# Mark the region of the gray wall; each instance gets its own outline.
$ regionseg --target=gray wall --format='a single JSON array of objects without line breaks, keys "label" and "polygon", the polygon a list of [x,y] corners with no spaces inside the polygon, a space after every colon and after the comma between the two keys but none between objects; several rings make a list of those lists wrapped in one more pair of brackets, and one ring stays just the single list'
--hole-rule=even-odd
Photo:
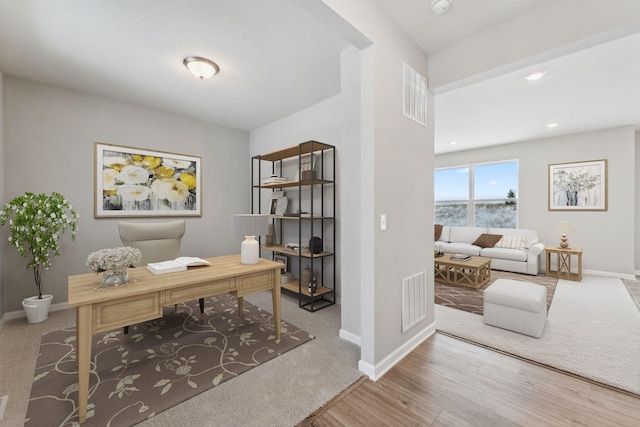
[{"label": "gray wall", "polygon": [[[2,165],[2,171],[6,170],[6,166],[4,160],[4,137],[3,104],[4,106],[3,97],[3,87],[4,77],[2,72],[0,70],[0,165]],[[5,304],[5,291],[4,278],[2,274],[4,253],[6,244],[5,246],[4,240],[0,240],[0,327],[2,326],[3,318],[6,311]],[[4,196],[4,173],[0,171],[0,204],[4,204],[5,197]]]},{"label": "gray wall", "polygon": [[[622,127],[556,137],[439,155],[435,158],[435,167],[442,167],[514,159],[519,159],[519,227],[537,230],[541,241],[549,245],[557,245],[560,237],[552,231],[561,220],[568,220],[577,233],[568,236],[571,246],[583,249],[583,269],[595,272],[604,272],[633,276],[636,264],[635,247],[635,206],[635,156],[635,132],[632,126]],[[564,212],[548,210],[548,164],[593,160],[608,159],[608,211],[589,212],[583,211]]]},{"label": "gray wall", "polygon": [[[94,141],[202,156],[202,217],[186,218],[187,229],[182,246],[182,254],[204,257],[238,253],[241,240],[231,234],[231,214],[249,211],[249,133],[149,109],[6,76],[4,82],[5,166],[2,173],[5,181],[4,201],[27,191],[49,193],[53,191],[61,192],[73,205],[80,215],[78,238],[74,244],[67,235],[61,239],[62,256],[55,259],[51,270],[44,274],[45,291],[54,295],[54,304],[67,301],[67,275],[89,272],[85,263],[88,253],[99,249],[121,245],[117,230],[117,218],[95,219],[93,215],[94,197]],[[14,249],[6,247],[3,254],[4,306],[7,312],[21,310],[21,300],[36,293],[32,275]],[[133,221],[165,221],[171,218],[146,218]],[[7,230],[3,226],[1,240],[6,242]]]}]

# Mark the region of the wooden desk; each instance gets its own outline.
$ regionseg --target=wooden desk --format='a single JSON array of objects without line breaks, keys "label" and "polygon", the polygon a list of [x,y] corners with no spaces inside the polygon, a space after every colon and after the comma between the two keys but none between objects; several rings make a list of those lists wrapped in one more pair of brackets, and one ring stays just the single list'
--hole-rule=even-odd
[{"label": "wooden desk", "polygon": [[182,272],[155,275],[143,267],[128,270],[129,282],[126,286],[95,290],[100,283],[101,276],[93,273],[69,276],[68,283],[68,307],[76,307],[76,335],[77,345],[76,360],[78,364],[78,402],[80,423],[86,421],[88,398],[92,334],[98,333],[161,317],[163,313],[163,307],[179,303],[224,293],[234,293],[238,298],[238,312],[242,314],[243,296],[249,294],[272,289],[273,297],[273,310],[276,336],[280,339],[280,270],[283,264],[263,259],[258,264],[244,265],[240,263],[240,255],[209,258],[213,266],[194,267]]},{"label": "wooden desk", "polygon": [[[574,248],[562,248],[550,246],[545,247],[546,255],[546,276],[561,278],[574,281],[582,281],[582,249]],[[577,273],[571,273],[571,255],[577,256]],[[556,253],[556,270],[551,270],[551,254]]]}]

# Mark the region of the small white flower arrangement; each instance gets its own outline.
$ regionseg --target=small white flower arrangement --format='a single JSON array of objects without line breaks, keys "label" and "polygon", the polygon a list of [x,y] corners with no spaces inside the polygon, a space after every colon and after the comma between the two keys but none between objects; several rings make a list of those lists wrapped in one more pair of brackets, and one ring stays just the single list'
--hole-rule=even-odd
[{"label": "small white flower arrangement", "polygon": [[141,261],[141,253],[139,249],[130,247],[118,247],[116,248],[103,249],[89,254],[86,264],[94,273],[100,273],[109,270],[115,270],[122,271],[129,267],[133,267]]}]

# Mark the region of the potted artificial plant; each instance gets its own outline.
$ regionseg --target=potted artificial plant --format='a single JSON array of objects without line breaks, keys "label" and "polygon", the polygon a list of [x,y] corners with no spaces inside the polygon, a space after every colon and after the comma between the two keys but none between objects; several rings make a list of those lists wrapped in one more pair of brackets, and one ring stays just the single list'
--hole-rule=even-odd
[{"label": "potted artificial plant", "polygon": [[64,197],[58,193],[54,192],[49,195],[26,192],[24,195],[16,197],[4,205],[4,209],[0,213],[0,225],[4,225],[8,220],[10,228],[9,244],[16,247],[21,256],[27,259],[26,269],[33,269],[35,283],[39,295],[23,299],[23,304],[29,323],[37,323],[47,319],[52,295],[43,295],[42,272],[51,268],[51,258],[61,254],[58,242],[60,235],[70,228],[72,232],[72,240],[76,239],[78,215]]}]

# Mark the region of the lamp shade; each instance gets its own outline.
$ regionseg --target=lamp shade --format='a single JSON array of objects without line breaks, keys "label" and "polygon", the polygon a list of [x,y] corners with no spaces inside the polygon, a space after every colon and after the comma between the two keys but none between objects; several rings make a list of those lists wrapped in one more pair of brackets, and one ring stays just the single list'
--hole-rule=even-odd
[{"label": "lamp shade", "polygon": [[255,240],[255,236],[263,235],[268,232],[268,221],[269,215],[253,214],[237,214],[233,216],[233,224],[234,234],[241,236],[245,236],[245,240],[241,243],[241,264],[255,264],[259,263],[260,248],[258,241]]},{"label": "lamp shade", "polygon": [[572,227],[568,222],[569,221],[561,221],[556,227],[554,230],[554,233],[563,234],[571,234],[575,233],[575,231]]},{"label": "lamp shade", "polygon": [[269,215],[264,214],[233,214],[233,226],[234,234],[240,236],[258,236],[267,234],[268,230],[268,221]]}]

